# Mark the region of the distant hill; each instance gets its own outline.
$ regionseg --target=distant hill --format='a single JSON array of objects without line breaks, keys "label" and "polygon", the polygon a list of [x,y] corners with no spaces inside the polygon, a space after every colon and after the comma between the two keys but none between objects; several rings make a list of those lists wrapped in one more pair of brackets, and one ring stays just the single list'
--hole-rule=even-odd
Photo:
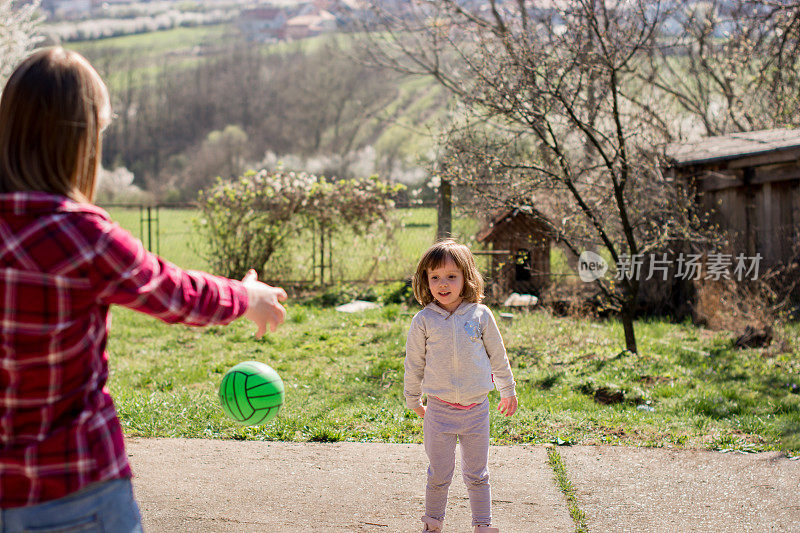
[{"label": "distant hill", "polygon": [[203,172],[222,172],[220,150],[207,143],[209,134],[236,125],[246,138],[237,158],[254,165],[270,153],[285,161],[313,165],[316,173],[338,175],[375,173],[407,182],[421,180],[426,158],[430,158],[436,135],[447,119],[448,96],[434,81],[371,71],[353,57],[353,35],[325,35],[288,43],[244,45],[236,26],[232,24],[179,29],[76,43],[70,46],[87,56],[108,82],[118,119],[107,132],[104,148],[105,167],[125,166],[135,174],[137,186],[150,188],[172,182],[170,186],[190,192],[208,179]]}]

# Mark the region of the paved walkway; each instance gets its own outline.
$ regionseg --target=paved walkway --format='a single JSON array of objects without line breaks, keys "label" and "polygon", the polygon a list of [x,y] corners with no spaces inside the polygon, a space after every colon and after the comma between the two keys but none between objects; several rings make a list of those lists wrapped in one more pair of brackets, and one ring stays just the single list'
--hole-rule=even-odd
[{"label": "paved walkway", "polygon": [[[134,485],[148,533],[169,532],[419,532],[424,505],[425,455],[421,445],[338,443],[329,444],[250,442],[191,439],[127,439],[128,451],[135,474]],[[586,513],[589,532],[624,531],[695,531],[724,532],[800,531],[800,461],[792,461],[777,453],[747,454],[612,447],[558,447],[576,491],[579,507]],[[576,530],[565,498],[557,487],[544,447],[496,446],[490,452],[495,522],[504,533],[569,532]],[[467,495],[457,467],[450,495],[445,531],[454,533],[471,531]]]}]

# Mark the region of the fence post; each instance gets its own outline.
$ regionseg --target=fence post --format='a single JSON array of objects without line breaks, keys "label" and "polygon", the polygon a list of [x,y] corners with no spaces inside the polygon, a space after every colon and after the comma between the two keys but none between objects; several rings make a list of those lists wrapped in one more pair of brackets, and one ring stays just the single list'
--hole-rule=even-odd
[{"label": "fence post", "polygon": [[437,240],[448,238],[452,236],[452,186],[449,180],[442,179],[439,186],[437,206]]},{"label": "fence post", "polygon": [[[142,243],[148,251],[160,254],[160,233],[159,206],[155,205],[155,217],[153,214],[153,208],[150,206],[139,205],[140,217],[140,234]],[[155,232],[156,244],[154,249],[153,245],[153,222],[155,222]],[[146,224],[146,239],[145,236],[145,222]]]},{"label": "fence post", "polygon": [[155,219],[156,225],[156,254],[160,256],[160,206],[156,204],[155,210],[156,208],[156,215]]},{"label": "fence post", "polygon": [[312,222],[312,276],[312,286],[316,279],[317,243],[317,224]]},{"label": "fence post", "polygon": [[148,243],[147,247],[149,251],[153,252],[152,241],[152,219],[151,206],[147,206],[146,211],[147,209],[147,225]]},{"label": "fence post", "polygon": [[324,271],[325,272],[324,258],[325,242],[325,228],[321,224],[320,239],[320,282],[323,287],[325,283]]},{"label": "fence post", "polygon": [[332,285],[334,284],[333,262],[332,259],[333,231],[330,227],[328,237],[328,260],[329,280]]}]

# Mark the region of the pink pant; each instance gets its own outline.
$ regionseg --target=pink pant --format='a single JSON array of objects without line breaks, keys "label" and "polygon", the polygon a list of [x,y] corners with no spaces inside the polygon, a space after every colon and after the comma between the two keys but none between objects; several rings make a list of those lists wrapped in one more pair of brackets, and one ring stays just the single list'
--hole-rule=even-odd
[{"label": "pink pant", "polygon": [[491,497],[488,468],[489,426],[489,398],[468,410],[460,409],[450,406],[434,397],[429,396],[423,424],[424,434],[424,445],[429,461],[426,490],[426,515],[437,520],[443,520],[446,511],[447,497],[454,470],[456,441],[460,442],[462,475],[468,491],[472,515],[472,525],[491,525]]}]

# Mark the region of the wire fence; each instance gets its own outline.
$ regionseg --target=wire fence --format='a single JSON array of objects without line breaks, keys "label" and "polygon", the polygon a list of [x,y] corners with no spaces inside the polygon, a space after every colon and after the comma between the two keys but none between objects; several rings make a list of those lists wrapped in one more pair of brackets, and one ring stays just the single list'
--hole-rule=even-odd
[{"label": "wire fence", "polygon": [[[363,234],[357,234],[346,230],[324,234],[317,228],[307,227],[292,235],[288,243],[274,253],[266,265],[261,266],[262,279],[287,285],[324,285],[340,283],[388,282],[405,280],[411,275],[421,254],[436,238],[436,208],[430,205],[397,207],[390,224]],[[193,204],[165,204],[150,206],[135,204],[106,204],[101,206],[108,211],[114,220],[141,240],[146,248],[183,268],[209,271],[207,244],[198,229],[201,211]],[[466,216],[453,216],[453,237],[479,251],[484,248],[474,240],[481,224],[476,218]],[[479,268],[488,274],[490,257],[478,255]]]}]

